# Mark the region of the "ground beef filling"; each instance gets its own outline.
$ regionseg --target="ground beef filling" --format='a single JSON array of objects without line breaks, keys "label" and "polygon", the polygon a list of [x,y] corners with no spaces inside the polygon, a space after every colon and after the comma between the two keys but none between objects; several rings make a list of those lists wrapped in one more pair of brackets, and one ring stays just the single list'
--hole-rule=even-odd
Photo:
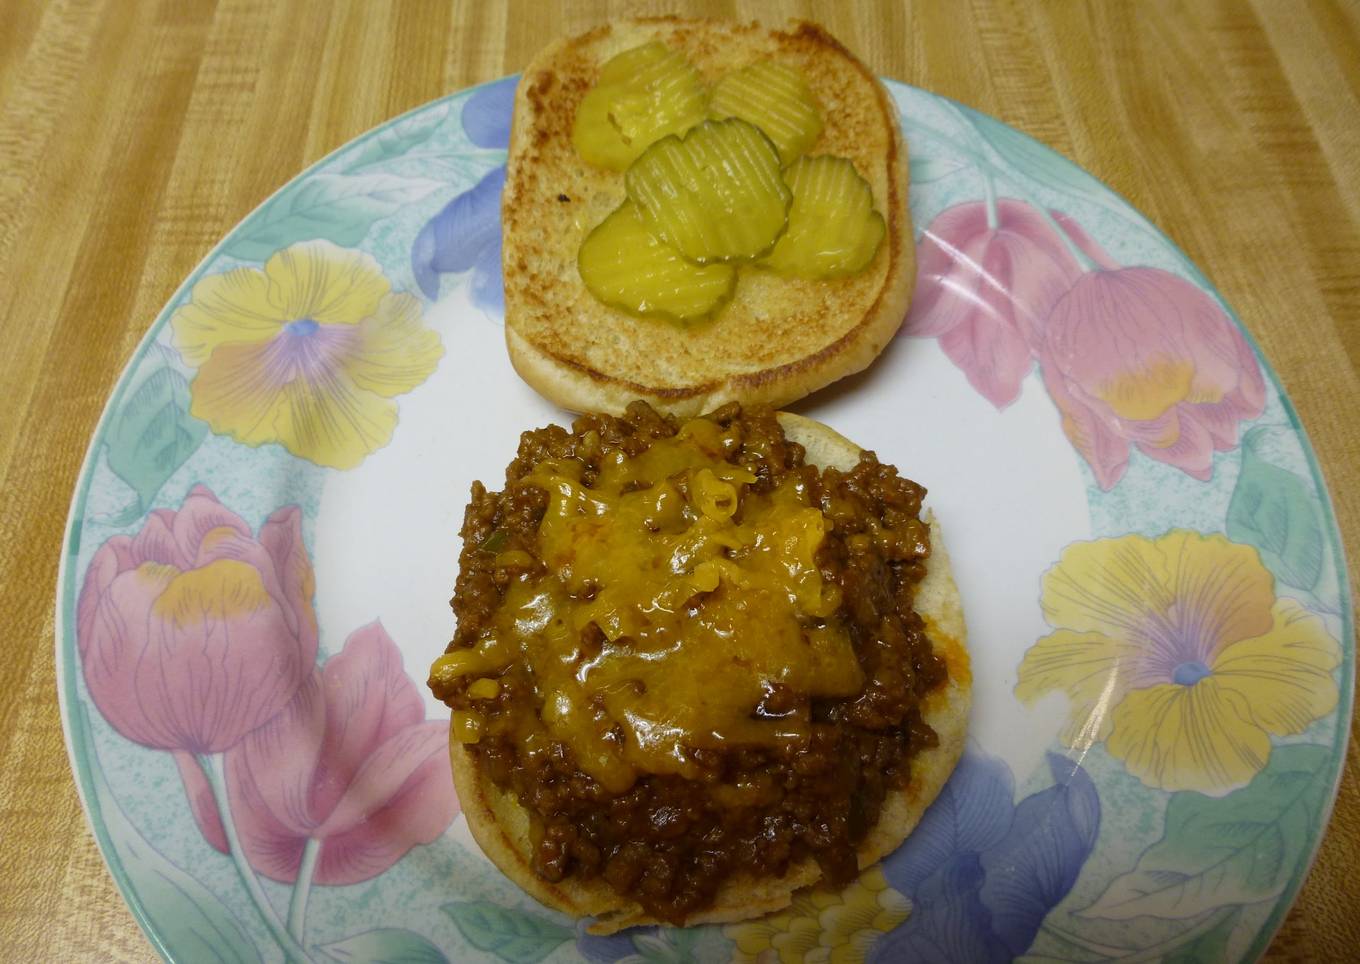
[{"label": "ground beef filling", "polygon": [[[470,747],[497,786],[513,792],[531,816],[534,870],[548,881],[598,877],[660,919],[678,923],[709,905],[725,879],[735,873],[779,877],[791,866],[811,856],[832,884],[846,884],[856,873],[856,846],[878,819],[885,794],[909,781],[913,755],[938,743],[920,712],[922,698],[947,677],[912,603],[929,551],[929,528],[918,518],[924,490],[866,452],[849,473],[805,465],[803,447],[786,439],[773,413],[730,405],[708,416],[740,441],[728,458],[757,476],[751,491],[769,491],[790,472],[802,475],[815,504],[834,525],[814,557],[824,580],[842,591],[842,610],[866,683],[856,697],[812,700],[772,683],[754,715],[811,714],[810,739],[793,746],[689,750],[700,778],[645,774],[626,792],[613,795],[577,766],[570,749],[558,742],[528,750],[512,736],[517,715],[540,712],[544,701],[529,670],[517,661],[500,673],[496,697],[474,702],[487,732]],[[606,454],[618,449],[633,458],[659,439],[675,435],[680,423],[636,401],[621,418],[593,414],[576,420],[570,433],[557,426],[524,433],[501,493],[475,483],[461,533],[464,543],[453,606],[458,627],[448,652],[474,647],[514,579],[534,578],[538,527],[547,507],[547,493],[523,481],[543,460],[579,459],[586,467],[581,480],[588,486]],[[473,707],[465,677],[444,685],[432,681],[437,696],[456,711]],[[583,643],[599,645],[599,630],[592,623],[583,632]]]}]

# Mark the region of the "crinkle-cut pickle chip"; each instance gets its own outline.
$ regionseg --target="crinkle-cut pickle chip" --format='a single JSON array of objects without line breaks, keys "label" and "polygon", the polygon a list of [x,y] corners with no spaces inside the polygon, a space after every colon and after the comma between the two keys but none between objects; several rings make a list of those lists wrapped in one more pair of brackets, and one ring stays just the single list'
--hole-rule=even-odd
[{"label": "crinkle-cut pickle chip", "polygon": [[622,172],[650,145],[666,135],[683,133],[706,116],[707,93],[699,71],[681,54],[656,41],[619,53],[603,66],[598,84],[585,95],[576,112],[572,135],[575,148],[588,163]]},{"label": "crinkle-cut pickle chip", "polygon": [[625,173],[628,197],[636,204],[646,225],[686,257],[700,263],[749,259],[768,252],[784,229],[792,195],[782,179],[777,150],[767,136],[750,123],[737,119],[702,122],[682,137],[670,136],[652,145]]},{"label": "crinkle-cut pickle chip", "polygon": [[714,89],[709,106],[709,117],[716,118],[736,117],[753,124],[769,136],[777,148],[783,165],[787,166],[811,148],[821,134],[823,124],[817,103],[802,74],[795,68],[780,62],[765,60],[725,75]]},{"label": "crinkle-cut pickle chip", "polygon": [[802,157],[784,172],[784,177],[793,194],[788,228],[770,253],[758,263],[783,275],[815,279],[835,278],[858,273],[870,263],[885,235],[885,223],[881,214],[873,208],[872,189],[848,159],[831,156]]},{"label": "crinkle-cut pickle chip", "polygon": [[687,259],[648,230],[633,203],[625,201],[588,235],[578,253],[578,270],[588,290],[601,302],[640,316],[657,316],[679,321],[697,321],[710,315],[730,298],[736,283],[736,268],[726,264],[699,265]]}]

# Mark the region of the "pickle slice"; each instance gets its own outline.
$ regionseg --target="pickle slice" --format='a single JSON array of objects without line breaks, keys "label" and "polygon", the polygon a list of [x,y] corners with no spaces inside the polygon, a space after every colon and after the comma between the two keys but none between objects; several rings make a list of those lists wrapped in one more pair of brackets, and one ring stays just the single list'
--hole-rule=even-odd
[{"label": "pickle slice", "polygon": [[683,62],[684,56],[677,51],[673,51],[660,41],[655,40],[616,54],[602,66],[597,86],[615,85],[630,82],[648,69],[660,63],[677,58]]},{"label": "pickle slice", "polygon": [[703,263],[751,258],[768,252],[784,229],[792,195],[781,176],[777,151],[768,137],[750,123],[737,119],[702,122],[682,137],[666,137],[651,146],[627,171],[625,179],[629,198],[637,205],[646,226],[692,261]]},{"label": "pickle slice", "polygon": [[881,214],[874,209],[871,188],[848,159],[823,155],[801,158],[785,171],[784,177],[793,194],[788,228],[773,249],[759,264],[784,275],[820,279],[851,275],[863,270],[873,258],[885,234],[885,223]]},{"label": "pickle slice", "polygon": [[777,148],[783,165],[787,166],[812,147],[821,133],[823,125],[817,103],[801,73],[791,66],[767,59],[726,75],[714,89],[709,108],[710,118],[736,117],[754,124],[770,137]]},{"label": "pickle slice", "polygon": [[587,236],[578,253],[578,270],[587,287],[595,297],[604,303],[640,316],[658,316],[680,321],[694,321],[708,316],[729,299],[735,287],[736,269],[726,264],[698,265],[684,258],[674,248],[657,238],[645,225],[635,205],[626,201]]},{"label": "pickle slice", "polygon": [[706,92],[700,74],[682,54],[655,41],[616,55],[602,67],[599,83],[583,97],[574,119],[573,144],[587,162],[613,170],[624,171],[648,146],[666,135],[683,133],[706,116]]}]

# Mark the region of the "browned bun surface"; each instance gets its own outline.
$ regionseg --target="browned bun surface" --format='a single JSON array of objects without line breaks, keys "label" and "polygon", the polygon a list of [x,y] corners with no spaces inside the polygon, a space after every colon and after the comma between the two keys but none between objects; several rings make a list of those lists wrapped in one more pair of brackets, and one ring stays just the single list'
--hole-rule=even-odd
[{"label": "browned bun surface", "polygon": [[[925,619],[933,646],[948,668],[948,682],[926,698],[921,715],[938,736],[938,745],[911,757],[911,781],[905,788],[888,792],[877,822],[857,848],[861,870],[882,859],[905,840],[944,785],[963,751],[971,702],[971,674],[962,609],[938,523],[927,512],[932,546],[924,580],[916,587],[915,610]],[[591,932],[605,935],[630,926],[663,923],[647,915],[638,904],[619,895],[603,879],[567,879],[554,885],[537,875],[530,864],[529,816],[513,797],[497,788],[482,771],[477,757],[456,740],[450,740],[454,780],[470,830],[488,857],[521,888],[546,905],[576,917],[596,917]],[[807,858],[776,879],[736,875],[725,881],[711,907],[687,919],[690,924],[736,922],[788,907],[796,890],[816,883],[822,874],[813,858]],[[850,470],[858,460],[860,448],[819,422],[789,413],[778,414],[786,436],[804,446],[808,464]]]},{"label": "browned bun surface", "polygon": [[[894,104],[876,76],[820,27],[794,20],[785,29],[669,17],[619,21],[550,45],[526,68],[517,89],[502,213],[507,348],[517,372],[545,397],[571,410],[618,413],[635,397],[677,415],[696,415],[730,401],[779,407],[866,366],[884,349],[906,313],[915,276],[914,243],[908,208],[908,165]],[[825,129],[809,153],[848,157],[869,184],[888,231],[872,263],[859,275],[828,281],[794,279],[743,267],[733,299],[713,319],[687,326],[632,316],[596,301],[581,281],[575,258],[584,237],[626,198],[623,175],[588,165],[574,150],[571,134],[576,109],[610,57],[656,38],[683,52],[711,84],[728,71],[771,57],[800,70],[820,105]]]}]

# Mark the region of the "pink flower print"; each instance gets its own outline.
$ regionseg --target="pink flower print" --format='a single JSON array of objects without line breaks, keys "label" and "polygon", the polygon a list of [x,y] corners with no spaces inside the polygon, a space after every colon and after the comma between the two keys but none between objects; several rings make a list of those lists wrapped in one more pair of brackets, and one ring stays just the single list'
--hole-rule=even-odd
[{"label": "pink flower print", "polygon": [[[928,226],[918,247],[919,266],[916,293],[903,330],[909,335],[937,337],[947,356],[962,370],[975,389],[1000,409],[1015,401],[1043,337],[1044,321],[1053,306],[1082,274],[1081,266],[1044,213],[1021,201],[1002,198],[995,203],[995,224],[989,225],[987,203],[980,201],[963,203],[945,210]],[[1066,233],[1095,263],[1110,264],[1108,257],[1069,219],[1054,213]]]},{"label": "pink flower print", "polygon": [[[296,882],[308,840],[321,842],[314,878],[320,884],[347,885],[384,873],[414,845],[433,842],[447,829],[458,809],[449,763],[447,721],[426,721],[419,691],[402,669],[401,654],[382,626],[376,622],[351,633],[342,651],[316,670],[285,710],[226,756],[229,805],[248,861],[259,873],[284,883]],[[180,766],[199,826],[212,847],[227,853],[227,842],[206,778],[195,760],[180,753]]]},{"label": "pink flower print", "polygon": [[301,537],[299,509],[290,506],[273,513],[253,538],[249,527],[203,486],[195,486],[178,510],[154,510],[135,537],[115,536],[99,548],[89,566],[77,605],[77,639],[87,688],[103,715],[124,737],[150,747],[201,755],[227,750],[286,707],[313,669],[317,647],[317,628],[312,608],[313,572]]},{"label": "pink flower print", "polygon": [[1237,446],[1240,423],[1257,418],[1264,410],[1265,384],[1258,363],[1240,331],[1209,295],[1189,282],[1158,268],[1132,267],[1085,273],[1053,308],[1046,325],[1040,362],[1048,392],[1061,412],[1064,431],[1092,469],[1101,488],[1109,490],[1125,473],[1131,446],[1202,481],[1211,478],[1213,453]]}]

